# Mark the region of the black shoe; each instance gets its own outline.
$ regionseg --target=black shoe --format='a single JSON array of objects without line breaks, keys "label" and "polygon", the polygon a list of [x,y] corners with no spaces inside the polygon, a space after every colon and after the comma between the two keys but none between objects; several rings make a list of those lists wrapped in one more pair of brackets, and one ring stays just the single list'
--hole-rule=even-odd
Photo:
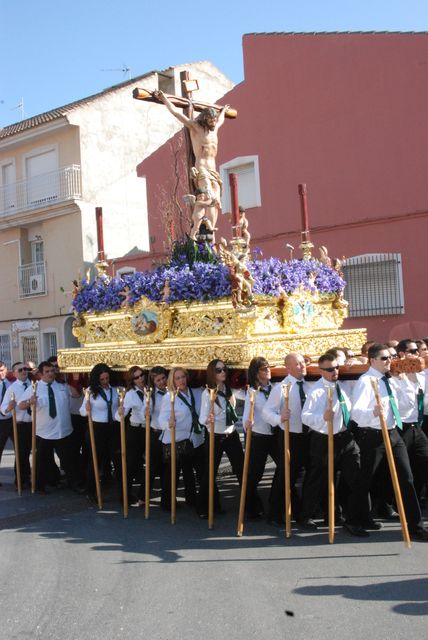
[{"label": "black shoe", "polygon": [[264,512],[262,511],[258,512],[250,512],[246,514],[246,517],[248,520],[255,521],[263,519],[265,516]]},{"label": "black shoe", "polygon": [[345,522],[343,526],[351,535],[358,537],[369,537],[369,534],[362,526],[358,525],[354,525]]},{"label": "black shoe", "polygon": [[36,489],[35,493],[39,495],[49,495],[50,492],[44,488],[39,488],[37,489]]},{"label": "black shoe", "polygon": [[428,541],[428,530],[424,528],[421,527],[413,531],[409,531],[409,535],[411,539],[411,540],[420,541]]},{"label": "black shoe", "polygon": [[208,514],[204,513],[198,513],[198,517],[203,520],[207,520],[208,518]]},{"label": "black shoe", "polygon": [[304,519],[299,521],[298,524],[300,528],[307,530],[311,530],[313,531],[318,529],[318,527],[314,520],[310,518],[306,518]]},{"label": "black shoe", "polygon": [[399,513],[395,511],[392,507],[388,507],[378,511],[378,516],[386,520],[395,520],[399,519]]},{"label": "black shoe", "polygon": [[362,522],[362,528],[368,530],[379,530],[381,529],[383,525],[379,522],[374,521],[373,519],[369,519],[369,520]]}]

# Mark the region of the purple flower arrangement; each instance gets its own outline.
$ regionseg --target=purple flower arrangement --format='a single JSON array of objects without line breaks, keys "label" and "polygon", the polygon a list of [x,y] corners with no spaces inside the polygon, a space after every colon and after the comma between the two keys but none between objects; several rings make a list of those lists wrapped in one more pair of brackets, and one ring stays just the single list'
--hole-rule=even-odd
[{"label": "purple flower arrangement", "polygon": [[[207,301],[231,295],[231,282],[228,267],[219,262],[206,262],[195,260],[191,266],[180,260],[172,260],[169,265],[161,265],[150,271],[139,272],[110,280],[100,278],[93,282],[82,280],[79,284],[79,289],[72,302],[73,309],[76,313],[115,311],[126,303],[132,308],[143,295],[155,302],[178,302]],[[307,291],[317,291],[322,294],[339,294],[345,288],[345,283],[337,271],[315,259],[283,261],[277,258],[249,260],[248,268],[254,280],[253,293],[276,297],[283,291],[287,294],[291,294],[301,286]]]}]

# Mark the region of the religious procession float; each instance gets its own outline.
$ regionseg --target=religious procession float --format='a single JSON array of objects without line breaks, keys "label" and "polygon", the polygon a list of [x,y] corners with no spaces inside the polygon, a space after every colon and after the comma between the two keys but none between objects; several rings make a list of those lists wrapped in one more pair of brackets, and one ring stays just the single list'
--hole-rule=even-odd
[{"label": "religious procession float", "polygon": [[[202,112],[196,119],[179,111],[190,104],[189,99],[136,89],[133,97],[163,103],[189,130],[195,166],[189,168],[193,181],[193,192],[184,198],[190,210],[191,225],[189,235],[173,244],[168,258],[148,271],[112,278],[108,277],[102,238],[102,212],[97,210],[98,257],[96,278],[74,281],[73,309],[75,316],[73,332],[81,344],[80,348],[64,349],[59,352],[59,365],[64,372],[88,372],[97,362],[104,362],[118,371],[137,365],[147,368],[157,365],[168,367],[179,365],[192,370],[205,370],[207,363],[214,358],[222,359],[232,369],[245,370],[253,357],[263,355],[275,367],[281,367],[286,352],[297,351],[313,358],[336,346],[344,346],[358,352],[367,337],[364,329],[342,330],[342,325],[347,315],[347,303],[343,296],[345,285],[341,271],[341,261],[330,259],[324,246],[319,248],[320,258],[314,257],[309,234],[305,185],[299,185],[302,219],[301,257],[286,261],[275,257],[265,258],[251,250],[251,238],[244,210],[239,205],[236,176],[230,175],[232,202],[232,238],[228,243],[223,237],[216,244],[214,236],[220,197],[219,177],[215,170],[215,158],[217,150],[217,131],[225,117],[236,117],[236,112],[229,107],[209,106],[192,101],[192,109]],[[213,153],[209,159],[200,149],[208,143]]]}]

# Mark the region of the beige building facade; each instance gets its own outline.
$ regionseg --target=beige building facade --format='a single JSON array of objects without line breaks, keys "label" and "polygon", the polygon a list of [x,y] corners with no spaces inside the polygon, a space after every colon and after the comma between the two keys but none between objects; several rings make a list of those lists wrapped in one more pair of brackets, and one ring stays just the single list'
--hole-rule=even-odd
[{"label": "beige building facade", "polygon": [[188,70],[199,82],[198,99],[213,103],[233,87],[233,83],[209,62],[199,62],[148,73],[68,105],[0,129],[0,251],[2,266],[0,273],[0,359],[9,365],[18,360],[40,361],[56,353],[57,348],[77,346],[72,330],[71,298],[72,280],[92,270],[97,257],[95,207],[103,207],[104,249],[109,259],[150,249],[145,178],[137,177],[136,166],[180,130],[180,124],[160,105],[133,100],[133,88],[161,89],[168,93],[181,95],[180,71]]}]

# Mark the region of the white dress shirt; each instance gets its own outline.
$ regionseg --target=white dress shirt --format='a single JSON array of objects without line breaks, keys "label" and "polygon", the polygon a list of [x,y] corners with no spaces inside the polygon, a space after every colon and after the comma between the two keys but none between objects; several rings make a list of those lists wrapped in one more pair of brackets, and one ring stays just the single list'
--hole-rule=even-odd
[{"label": "white dress shirt", "polygon": [[[406,374],[402,374],[398,377],[393,377],[390,379],[390,383],[396,394],[398,407],[402,421],[408,423],[417,423],[419,418],[418,409],[418,392],[420,388],[425,394],[425,375],[416,373],[416,381],[412,381]],[[424,404],[425,406],[426,397],[424,394]]]},{"label": "white dress shirt", "polygon": [[[190,438],[195,448],[204,443],[204,433],[196,434],[192,429],[192,414],[190,409],[186,403],[180,398],[177,395],[174,402],[174,409],[176,424],[175,430],[176,442],[182,441]],[[163,397],[159,416],[159,423],[163,430],[161,438],[162,444],[167,444],[171,443],[171,432],[169,426],[169,420],[171,416],[172,403],[169,392]],[[201,389],[192,389],[193,396],[195,401],[195,410],[199,416],[201,403]],[[191,396],[189,391],[181,394],[187,399],[187,401],[191,406]]]},{"label": "white dress shirt", "polygon": [[[5,377],[4,380],[0,381],[0,401],[2,405],[1,399],[3,395],[3,390],[5,391],[5,395],[8,388],[11,384],[9,380]],[[0,408],[0,420],[8,420],[11,418],[11,414],[4,415]]]},{"label": "white dress shirt", "polygon": [[[333,424],[333,433],[336,434],[343,431],[347,431],[344,423],[342,411],[338,397],[335,382],[327,382],[324,378],[320,378],[309,393],[302,410],[302,419],[304,424],[308,426],[313,430],[326,435],[328,434],[328,426],[323,416],[328,406],[328,388],[332,389],[332,409],[334,413]],[[343,398],[349,413],[351,408],[351,403],[346,393],[339,383],[339,387]]]},{"label": "white dress shirt", "polygon": [[[284,385],[290,383],[289,396],[289,403],[290,417],[289,422],[290,428],[290,432],[297,433],[302,433],[302,420],[301,416],[302,408],[299,389],[297,382],[301,382],[291,375],[287,375],[282,381],[274,387],[264,407],[262,414],[265,421],[273,426],[279,426],[284,430],[284,426],[281,420],[281,412],[284,406]],[[310,387],[306,381],[303,381],[303,389],[306,395],[308,394]]]},{"label": "white dress shirt", "polygon": [[[254,410],[254,423],[252,429],[253,432],[265,435],[272,435],[272,426],[264,418],[262,412],[268,400],[272,394],[275,386],[273,385],[268,399],[263,392],[259,390],[255,391]],[[250,390],[248,390],[245,397],[245,401],[242,421],[243,423],[244,429],[250,413]],[[251,391],[254,392],[253,388]]]},{"label": "white dress shirt", "polygon": [[[64,438],[72,433],[72,428],[70,410],[70,396],[66,385],[53,381],[51,387],[55,397],[56,413],[55,419],[49,415],[49,408],[48,383],[41,380],[37,383],[36,396],[37,400],[36,407],[36,434],[42,438],[55,440]],[[33,390],[31,384],[25,391],[22,396],[21,401],[29,400],[33,395]]]},{"label": "white dress shirt", "polygon": [[[94,422],[108,423],[108,405],[99,392],[95,398],[91,393],[90,397],[91,415]],[[113,420],[118,408],[118,396],[117,389],[110,386],[107,389],[103,388],[103,389],[108,401],[112,401],[111,409]],[[86,405],[87,400],[84,397],[80,410],[80,415],[87,416]]]},{"label": "white dress shirt", "polygon": [[[393,429],[395,426],[395,421],[385,383],[381,378],[385,375],[372,367],[357,380],[353,390],[353,394],[351,400],[352,406],[351,413],[351,417],[361,429],[366,427],[381,430],[380,418],[373,415],[373,411],[376,401],[370,378],[377,378],[379,385],[380,400],[388,429]],[[391,382],[393,378],[389,378],[390,386],[394,395],[394,388]],[[396,395],[395,397],[398,407],[398,401]]]},{"label": "white dress shirt", "polygon": [[151,400],[151,427],[160,431],[162,430],[159,421],[159,416],[161,409],[162,402],[164,398],[168,394],[167,390],[164,395],[160,390],[156,388],[154,397],[155,401]]},{"label": "white dress shirt", "polygon": [[[125,418],[131,411],[130,420],[130,424],[133,426],[145,426],[145,411],[146,403],[143,390],[134,388],[128,390],[125,395],[123,404],[124,414]],[[115,420],[120,421],[120,417],[118,411],[116,411]],[[140,391],[143,396],[142,400],[136,391]]]},{"label": "white dress shirt", "polygon": [[[17,380],[10,385],[9,385],[6,391],[3,402],[0,408],[1,412],[7,417],[11,417],[12,413],[6,413],[6,410],[10,402],[12,394],[14,394],[17,405],[21,400],[27,388],[32,388],[31,382],[27,380],[25,381]],[[32,422],[31,414],[28,413],[26,409],[22,410],[16,406],[16,416],[17,422]]]},{"label": "white dress shirt", "polygon": [[[214,432],[217,434],[231,434],[236,429],[234,424],[226,426],[226,398],[217,395],[217,399],[214,405]],[[210,427],[209,422],[209,418],[211,410],[210,405],[210,398],[208,389],[205,389],[202,394],[201,404],[200,423],[206,425],[208,431]],[[232,407],[235,408],[236,400],[233,394],[229,399],[229,401]]]}]

